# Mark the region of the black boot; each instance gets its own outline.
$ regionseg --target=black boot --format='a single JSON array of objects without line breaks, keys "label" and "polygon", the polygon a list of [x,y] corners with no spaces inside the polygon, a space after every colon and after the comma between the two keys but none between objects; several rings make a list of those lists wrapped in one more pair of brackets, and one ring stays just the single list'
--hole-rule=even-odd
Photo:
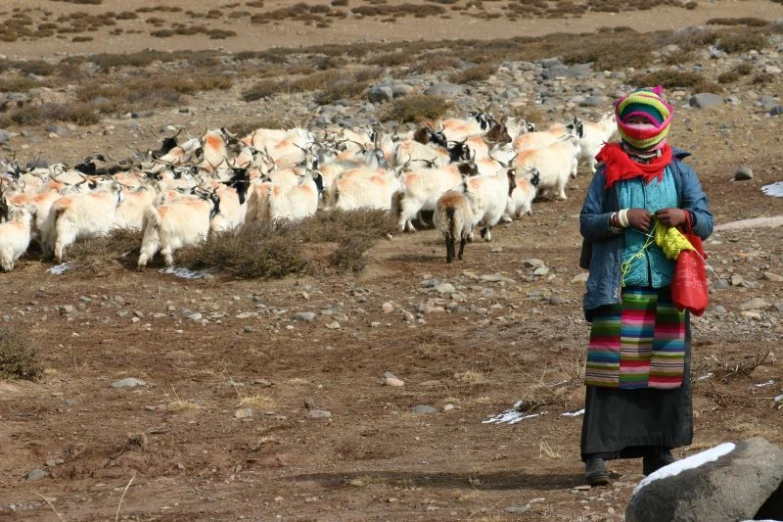
[{"label": "black boot", "polygon": [[605,466],[604,458],[592,457],[586,460],[585,465],[585,477],[588,484],[592,486],[605,485],[609,483],[609,476]]},{"label": "black boot", "polygon": [[658,448],[654,452],[643,457],[643,474],[647,476],[661,468],[673,463],[676,459],[668,448]]}]

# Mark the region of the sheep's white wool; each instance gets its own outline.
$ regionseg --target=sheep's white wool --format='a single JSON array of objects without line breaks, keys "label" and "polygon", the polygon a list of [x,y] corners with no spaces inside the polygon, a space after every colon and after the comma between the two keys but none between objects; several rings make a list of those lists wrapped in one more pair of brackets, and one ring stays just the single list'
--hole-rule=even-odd
[{"label": "sheep's white wool", "polygon": [[724,443],[715,447],[688,457],[684,459],[677,461],[654,472],[641,481],[635,489],[633,495],[637,494],[645,486],[657,480],[670,477],[675,476],[688,469],[694,469],[710,462],[716,461],[721,457],[735,450],[735,443]]}]

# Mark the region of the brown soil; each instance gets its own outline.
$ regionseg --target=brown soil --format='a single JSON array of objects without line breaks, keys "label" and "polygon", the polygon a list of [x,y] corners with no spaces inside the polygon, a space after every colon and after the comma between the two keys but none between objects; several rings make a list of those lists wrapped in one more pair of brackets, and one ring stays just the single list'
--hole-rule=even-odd
[{"label": "brown soil", "polygon": [[[577,218],[589,175],[584,173],[568,187],[568,201],[537,201],[533,216],[496,229],[494,242],[467,245],[465,262],[446,265],[443,246],[434,230],[398,236],[371,249],[369,266],[360,276],[301,277],[279,281],[181,280],[152,269],[140,274],[117,266],[99,274],[71,272],[55,277],[33,255],[2,278],[2,314],[37,345],[48,372],[41,382],[0,382],[0,519],[12,521],[101,521],[119,519],[151,521],[229,520],[366,521],[397,520],[455,521],[622,520],[625,504],[640,475],[641,462],[620,460],[609,465],[616,479],[613,487],[575,491],[582,483],[579,443],[581,418],[560,415],[582,407],[581,371],[588,328],[581,315],[582,285],[569,283],[579,272]],[[714,374],[695,383],[695,438],[693,447],[676,450],[679,457],[724,441],[759,435],[783,443],[783,419],[771,400],[781,392],[779,368],[773,362],[783,331],[777,311],[769,311],[763,320],[701,318],[694,321],[694,378]],[[718,222],[781,214],[781,200],[762,195],[760,186],[781,179],[776,122],[741,107],[678,114],[672,140],[690,150]],[[717,233],[707,247],[713,265],[724,278],[735,272],[758,286],[716,289],[712,301],[739,315],[739,304],[758,296],[773,304],[783,301],[783,284],[761,279],[762,271],[783,272],[782,230],[773,228]],[[26,160],[40,153],[72,161],[100,148],[127,152],[129,143],[154,148],[154,136],[133,137],[131,130],[120,124],[108,135],[52,139],[23,151]],[[425,313],[423,323],[406,321],[405,312],[438,297],[420,286],[429,277],[452,283],[480,313]],[[719,16],[778,16],[780,9],[767,2],[702,2],[695,11],[678,10],[677,24]],[[340,32],[302,34],[300,44],[345,38],[417,37],[418,20],[406,29],[344,26]],[[511,426],[481,423],[524,397],[538,402],[540,416]],[[51,41],[3,46],[4,53],[48,57],[55,49]],[[550,267],[551,280],[533,278],[521,261],[539,257]],[[203,326],[182,317],[183,307],[204,314],[227,312]],[[738,184],[728,181],[740,163],[753,167],[755,179]],[[116,391],[110,383],[129,376],[145,380],[147,386]],[[666,9],[645,13],[645,20],[659,28],[671,23]],[[380,386],[377,381],[388,370],[406,382],[402,388]],[[292,322],[295,311],[324,312],[312,323]],[[290,41],[273,33],[251,45],[256,48]],[[203,124],[225,125],[225,114],[203,113]],[[331,412],[330,420],[310,419],[306,405]],[[160,40],[122,41],[127,50],[160,44]],[[608,25],[605,18],[570,20],[572,31],[580,24]],[[37,467],[48,472],[40,481],[25,481],[24,475]],[[144,122],[150,129],[172,121],[168,113]],[[198,109],[219,102],[215,94],[193,100]],[[429,403],[438,413],[412,414],[412,406]],[[478,275],[502,273],[505,282],[480,281]],[[633,15],[618,14],[611,22],[629,26]],[[523,514],[505,511],[540,498]],[[250,419],[236,419],[236,410],[252,408]],[[492,22],[492,37],[511,29]],[[71,4],[49,2],[48,10],[72,8]],[[565,298],[565,304],[549,305],[550,294]],[[774,352],[753,369],[754,356]],[[76,306],[74,313],[60,314],[59,305]],[[386,301],[395,304],[391,314],[381,311]],[[469,30],[482,34],[478,21]],[[773,378],[774,386],[755,387]],[[183,41],[184,46],[213,43]]]}]

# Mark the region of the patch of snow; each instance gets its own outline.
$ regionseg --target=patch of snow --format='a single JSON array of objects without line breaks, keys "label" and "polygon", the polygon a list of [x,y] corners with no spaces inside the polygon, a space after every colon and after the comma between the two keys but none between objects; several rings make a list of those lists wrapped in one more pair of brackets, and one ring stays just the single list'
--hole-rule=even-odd
[{"label": "patch of snow", "polygon": [[196,271],[193,271],[183,267],[169,267],[160,270],[160,273],[165,274],[171,274],[177,277],[190,280],[201,279],[218,270],[218,268],[214,268]]},{"label": "patch of snow", "polygon": [[67,264],[69,263],[62,263],[62,264],[50,267],[47,271],[55,275],[61,275],[72,268]]},{"label": "patch of snow", "polygon": [[713,373],[709,373],[702,376],[698,377],[697,381],[702,381],[708,379],[713,376]]},{"label": "patch of snow", "polygon": [[562,414],[562,416],[573,417],[580,416],[584,414],[585,413],[585,409],[584,408],[579,410],[571,412],[566,412]]},{"label": "patch of snow", "polygon": [[783,180],[769,185],[764,185],[761,189],[763,193],[769,196],[778,197],[783,197]]},{"label": "patch of snow", "polygon": [[489,423],[502,424],[515,424],[523,420],[540,416],[542,414],[527,414],[524,412],[519,411],[515,409],[511,409],[482,421],[485,424]]},{"label": "patch of snow", "polygon": [[764,387],[771,386],[775,384],[775,381],[771,379],[768,381],[763,383],[755,384],[755,387]]},{"label": "patch of snow", "polygon": [[721,457],[735,450],[735,443],[724,443],[717,446],[675,462],[660,469],[649,475],[638,484],[633,493],[634,496],[643,488],[647,485],[657,480],[675,476],[688,469],[694,469],[710,462],[716,461]]}]

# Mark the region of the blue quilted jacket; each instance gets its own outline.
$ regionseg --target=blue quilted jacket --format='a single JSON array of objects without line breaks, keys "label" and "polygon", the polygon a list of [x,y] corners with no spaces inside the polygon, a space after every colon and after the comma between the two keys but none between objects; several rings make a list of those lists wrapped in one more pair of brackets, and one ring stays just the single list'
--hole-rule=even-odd
[{"label": "blue quilted jacket", "polygon": [[[602,306],[619,303],[621,299],[621,272],[620,267],[624,246],[624,231],[619,232],[612,228],[610,222],[612,213],[620,210],[617,183],[606,191],[604,170],[600,167],[594,176],[585,199],[580,217],[580,231],[585,241],[591,243],[592,253],[590,260],[587,287],[583,302],[583,307],[586,319],[590,321],[592,317],[592,311]],[[709,209],[707,197],[694,170],[681,160],[691,155],[681,149],[673,148],[673,159],[668,168],[673,176],[677,191],[679,208],[690,210],[695,218],[694,233],[703,239],[709,238],[713,229],[713,217]]]}]

